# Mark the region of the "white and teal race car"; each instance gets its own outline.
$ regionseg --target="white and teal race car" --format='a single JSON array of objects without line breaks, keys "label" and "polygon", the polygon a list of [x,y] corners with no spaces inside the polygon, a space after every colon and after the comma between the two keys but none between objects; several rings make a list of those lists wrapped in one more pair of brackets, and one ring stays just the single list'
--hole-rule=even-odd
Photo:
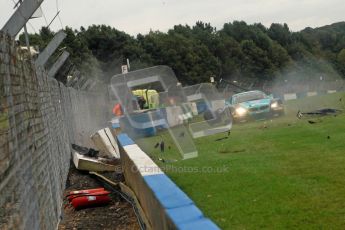
[{"label": "white and teal race car", "polygon": [[263,91],[254,90],[256,91],[249,91],[241,93],[236,94],[229,98],[227,103],[230,108],[233,118],[235,122],[244,122],[250,120],[257,120],[269,118],[277,116],[280,116],[284,114],[284,109],[283,104],[281,99],[266,95]]}]

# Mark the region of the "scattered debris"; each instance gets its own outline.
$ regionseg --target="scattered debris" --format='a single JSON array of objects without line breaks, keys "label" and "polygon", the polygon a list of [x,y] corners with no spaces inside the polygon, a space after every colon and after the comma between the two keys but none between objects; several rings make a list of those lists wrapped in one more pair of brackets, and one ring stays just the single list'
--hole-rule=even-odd
[{"label": "scattered debris", "polygon": [[259,126],[259,129],[267,129],[268,128],[267,124],[266,124]]},{"label": "scattered debris", "polygon": [[162,158],[158,158],[158,160],[164,163],[165,163],[165,160]]},{"label": "scattered debris", "polygon": [[214,141],[221,141],[229,138],[228,137],[228,136],[220,138],[219,138]]},{"label": "scattered debris", "polygon": [[308,112],[302,112],[299,110],[296,115],[298,119],[299,118],[300,119],[305,116],[321,116],[332,115],[336,115],[342,112],[342,110],[334,109],[330,108],[326,108],[324,109],[320,109]]},{"label": "scattered debris", "polygon": [[[100,160],[96,158],[87,157],[87,156],[77,153],[79,152],[74,152],[73,155],[73,162],[76,168],[80,170],[93,171],[115,171],[119,168],[118,165],[114,165],[105,163],[102,162],[102,159]],[[118,161],[117,161],[118,163],[120,162]]]},{"label": "scattered debris", "polygon": [[83,147],[75,144],[72,144],[72,148],[80,154],[85,155],[83,156],[93,157],[97,157],[99,152],[100,151],[95,150],[95,149]]},{"label": "scattered debris", "polygon": [[109,204],[111,200],[109,196],[110,192],[106,190],[103,188],[99,188],[97,189],[82,190],[76,191],[72,191],[68,196],[68,200],[71,206],[72,205],[76,210],[80,210],[80,209],[93,207],[102,206]]},{"label": "scattered debris", "polygon": [[224,154],[231,153],[239,153],[247,151],[245,149],[241,149],[229,150],[225,148],[221,149],[220,150],[219,148],[218,153]]},{"label": "scattered debris", "polygon": [[119,166],[120,164],[120,160],[116,158],[103,158],[99,157],[96,159],[100,162],[107,164]]},{"label": "scattered debris", "polygon": [[102,187],[100,187],[96,188],[83,190],[78,190],[70,191],[65,197],[65,199],[69,201],[69,202],[78,195],[86,194],[90,194],[96,192],[102,191],[106,190]]},{"label": "scattered debris", "polygon": [[90,170],[89,174],[92,175],[96,176],[98,180],[99,179],[100,179],[104,181],[112,186],[116,186],[114,187],[118,186],[118,183],[115,182],[106,177],[101,174],[96,172],[91,172]]},{"label": "scattered debris", "polygon": [[165,144],[163,140],[160,142],[160,150],[162,154],[165,150]]},{"label": "scattered debris", "polygon": [[99,130],[90,137],[93,142],[98,149],[100,150],[101,156],[108,157],[106,156],[111,157],[120,158],[120,155],[119,148],[112,133],[109,128],[106,128]]},{"label": "scattered debris", "polygon": [[[114,230],[130,229],[136,230],[140,229],[135,213],[131,205],[118,194],[106,188],[106,189],[112,193],[109,195],[111,199],[108,205],[91,208],[82,209],[77,211],[69,206],[63,207],[61,219],[57,230],[78,229],[91,229]],[[68,175],[66,186],[65,194],[69,194],[69,192],[77,190],[84,190],[90,188],[96,188],[105,187],[100,182],[89,176],[89,174],[79,171],[72,164]],[[123,175],[111,172],[101,174],[109,178],[117,183],[123,181]]]},{"label": "scattered debris", "polygon": [[161,143],[157,142],[154,147],[154,148],[158,148],[158,147],[160,144]]},{"label": "scattered debris", "polygon": [[221,141],[229,138],[231,131],[230,130],[227,132],[227,136],[226,137],[222,137],[215,140],[216,141]]}]

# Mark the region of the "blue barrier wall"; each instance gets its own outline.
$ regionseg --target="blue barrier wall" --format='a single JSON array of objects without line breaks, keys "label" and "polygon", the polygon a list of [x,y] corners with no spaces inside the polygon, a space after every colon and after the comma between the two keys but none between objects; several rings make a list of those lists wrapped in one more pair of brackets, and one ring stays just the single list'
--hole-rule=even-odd
[{"label": "blue barrier wall", "polygon": [[201,230],[205,229],[220,229],[210,219],[206,218],[194,203],[168,176],[164,174],[156,164],[135,144],[133,140],[129,138],[127,134],[118,134],[117,139],[121,156],[123,169],[127,185],[134,191],[153,229],[197,229]]}]

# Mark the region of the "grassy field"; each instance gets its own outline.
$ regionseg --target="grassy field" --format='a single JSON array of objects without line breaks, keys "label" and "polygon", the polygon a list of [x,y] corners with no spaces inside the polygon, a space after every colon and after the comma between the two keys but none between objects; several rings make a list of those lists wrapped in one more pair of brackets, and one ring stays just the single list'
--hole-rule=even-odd
[{"label": "grassy field", "polygon": [[[160,137],[155,137],[138,140],[139,145],[156,160],[160,166],[166,169],[166,173],[190,196],[206,215],[216,222],[223,229],[256,229],[260,228],[271,229],[345,229],[345,115],[331,116],[319,118],[297,119],[296,114],[299,109],[306,111],[319,108],[329,107],[345,109],[345,94],[337,94],[318,96],[286,102],[286,116],[278,119],[234,125],[229,138],[218,140],[228,135],[222,134],[196,139],[195,144],[199,152],[198,158],[170,163],[162,163],[157,157],[168,159],[177,159],[177,151],[166,133],[162,134],[167,146],[172,146],[163,154],[153,147]],[[308,120],[316,121],[309,125]]]}]

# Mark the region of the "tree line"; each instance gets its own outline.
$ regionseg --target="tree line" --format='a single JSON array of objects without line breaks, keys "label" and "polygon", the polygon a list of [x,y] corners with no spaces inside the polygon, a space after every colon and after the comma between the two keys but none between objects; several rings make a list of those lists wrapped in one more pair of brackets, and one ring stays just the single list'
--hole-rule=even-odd
[{"label": "tree line", "polygon": [[[222,28],[218,30],[209,23],[199,21],[194,25],[177,25],[166,32],[151,31],[147,34],[139,34],[135,37],[106,25],[93,25],[86,28],[82,27],[78,30],[67,27],[65,29],[67,36],[60,48],[65,49],[71,54],[69,61],[87,77],[95,77],[105,82],[109,81],[111,76],[121,71],[120,67],[128,57],[130,61],[132,70],[158,65],[168,65],[174,70],[179,80],[184,84],[194,84],[209,81],[210,76],[232,80],[248,79],[258,81],[270,81],[279,79],[292,78],[303,81],[313,80],[321,75],[328,79],[333,79],[337,77],[345,77],[345,21],[314,29],[308,28],[298,32],[292,32],[286,24],[274,23],[268,28],[259,23],[251,24],[241,21],[235,21],[231,23],[225,23]],[[41,51],[54,36],[54,32],[43,26],[38,33],[29,35],[30,44],[38,46]],[[24,34],[19,37],[20,43],[25,44]]]}]

